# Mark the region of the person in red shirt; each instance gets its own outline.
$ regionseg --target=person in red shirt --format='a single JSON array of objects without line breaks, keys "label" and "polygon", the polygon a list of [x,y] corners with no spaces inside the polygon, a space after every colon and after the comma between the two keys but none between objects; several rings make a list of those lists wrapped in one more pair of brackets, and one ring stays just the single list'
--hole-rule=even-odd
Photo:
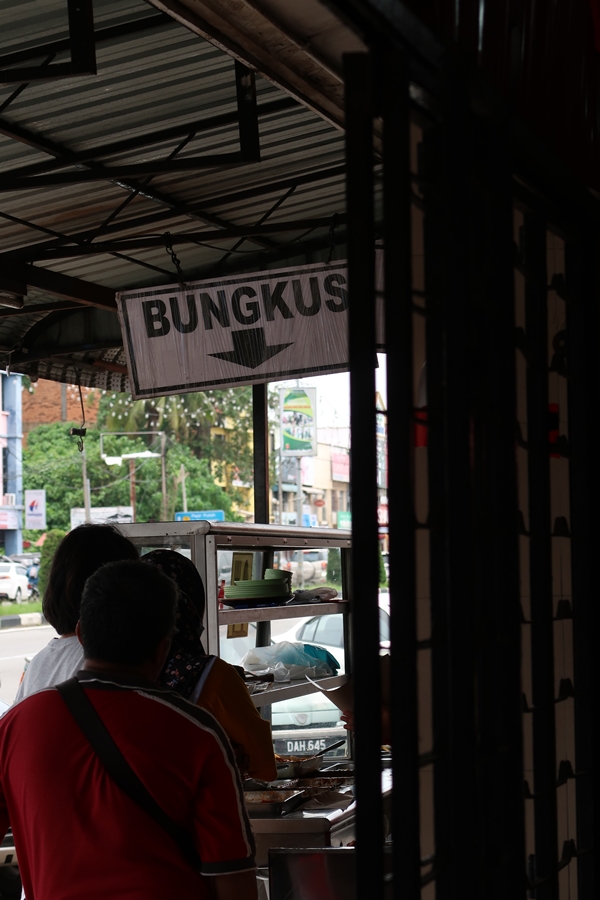
[{"label": "person in red shirt", "polygon": [[253,900],[257,897],[253,838],[244,803],[242,787],[231,744],[213,716],[172,692],[158,689],[155,682],[167,656],[174,628],[177,590],[170,578],[140,562],[126,561],[106,564],[86,581],[77,631],[84,648],[85,662],[76,678],[127,762],[164,812],[189,834],[200,860],[198,869],[190,863],[172,837],[114,782],[77,723],[56,687],[41,690],[12,707],[0,720],[0,835],[11,822],[26,897],[30,900],[195,900]]}]

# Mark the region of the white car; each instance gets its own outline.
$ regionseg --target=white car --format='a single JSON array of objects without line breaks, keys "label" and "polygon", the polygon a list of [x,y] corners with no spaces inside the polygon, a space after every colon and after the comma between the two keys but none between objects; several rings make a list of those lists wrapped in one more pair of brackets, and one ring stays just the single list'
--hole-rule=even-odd
[{"label": "white car", "polygon": [[8,561],[0,563],[0,600],[11,600],[17,603],[30,597],[29,581],[26,568],[20,564]]},{"label": "white car", "polygon": [[[327,579],[327,571],[328,549],[304,549],[303,550],[283,551],[279,563],[281,570],[292,572],[292,583],[295,587],[299,584],[324,583]],[[299,569],[300,554],[302,558],[302,574]]]},{"label": "white car", "polygon": [[[273,744],[276,753],[290,755],[304,755],[327,747],[347,734],[340,719],[341,713],[333,703],[320,693],[314,693],[272,704]],[[286,632],[274,636],[272,642],[288,641],[314,644],[328,649],[340,664],[340,675],[345,671],[343,616],[342,612],[319,616],[314,616],[300,619]],[[238,665],[247,651],[256,645],[256,626],[251,622],[247,638],[226,639],[227,626],[221,626],[221,656],[228,662]],[[382,654],[389,651],[389,592],[379,592],[380,646]],[[343,747],[334,752],[336,756],[344,757],[346,751]]]},{"label": "white car", "polygon": [[[277,636],[277,641],[299,642],[318,645],[330,651],[340,664],[340,674],[345,672],[343,613],[334,613],[326,615],[307,618],[298,623],[286,632]],[[389,592],[379,592],[380,651],[384,653],[390,650]]]}]

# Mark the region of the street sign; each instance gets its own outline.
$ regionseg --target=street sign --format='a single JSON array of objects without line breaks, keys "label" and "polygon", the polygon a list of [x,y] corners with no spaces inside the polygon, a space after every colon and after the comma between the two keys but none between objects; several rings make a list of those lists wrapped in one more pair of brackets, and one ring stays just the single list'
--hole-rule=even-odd
[{"label": "street sign", "polygon": [[43,489],[25,490],[25,528],[35,530],[45,530],[47,526],[46,523],[46,491]]},{"label": "street sign", "polygon": [[175,521],[178,522],[203,521],[209,521],[216,522],[225,521],[225,512],[222,510],[200,510],[202,511],[175,512]]},{"label": "street sign", "polygon": [[337,511],[337,527],[343,529],[351,529],[352,519],[352,515],[350,511]]},{"label": "street sign", "polygon": [[348,305],[346,262],[335,262],[282,269],[205,281],[117,293],[117,299],[133,397],[138,398],[271,381],[313,373],[322,374],[345,370],[349,368],[347,311]]}]

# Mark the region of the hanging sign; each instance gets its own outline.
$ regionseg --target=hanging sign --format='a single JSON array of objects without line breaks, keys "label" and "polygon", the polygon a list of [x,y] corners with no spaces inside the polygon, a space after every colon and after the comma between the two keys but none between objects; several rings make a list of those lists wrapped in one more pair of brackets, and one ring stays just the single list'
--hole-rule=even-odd
[{"label": "hanging sign", "polygon": [[178,285],[117,293],[117,298],[133,396],[137,398],[271,381],[313,373],[324,374],[348,369],[348,299],[346,262],[336,262],[282,269]]},{"label": "hanging sign", "polygon": [[47,526],[46,521],[46,491],[43,489],[25,490],[25,528],[35,530],[45,530]]},{"label": "hanging sign", "polygon": [[273,380],[314,372],[323,373],[338,371],[348,368],[346,263],[335,263],[284,269],[227,278],[118,294],[119,309],[133,393],[136,398]]}]

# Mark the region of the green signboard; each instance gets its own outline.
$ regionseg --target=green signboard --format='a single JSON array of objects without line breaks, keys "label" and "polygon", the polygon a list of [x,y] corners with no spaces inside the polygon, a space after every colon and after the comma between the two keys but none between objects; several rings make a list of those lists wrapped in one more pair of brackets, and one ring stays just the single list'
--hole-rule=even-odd
[{"label": "green signboard", "polygon": [[341,529],[346,529],[350,530],[352,522],[352,515],[350,511],[337,511],[337,527]]}]

